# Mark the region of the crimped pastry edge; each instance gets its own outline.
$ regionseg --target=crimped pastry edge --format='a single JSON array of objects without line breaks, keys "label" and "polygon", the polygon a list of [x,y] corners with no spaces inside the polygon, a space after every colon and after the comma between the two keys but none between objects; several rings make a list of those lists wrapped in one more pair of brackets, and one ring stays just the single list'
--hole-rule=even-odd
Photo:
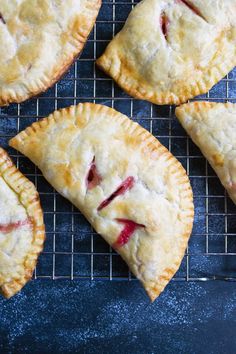
[{"label": "crimped pastry edge", "polygon": [[21,202],[33,222],[34,228],[33,233],[34,237],[30,254],[27,255],[24,262],[25,270],[25,274],[20,278],[16,277],[9,282],[0,287],[0,293],[8,299],[13,296],[23,288],[23,287],[31,278],[36,265],[39,254],[42,252],[45,238],[45,228],[43,220],[43,214],[40,203],[38,193],[33,183],[28,180],[15,166],[5,150],[0,147],[0,175],[11,189],[19,196],[21,196]]},{"label": "crimped pastry edge", "polygon": [[123,67],[119,70],[117,65],[112,65],[111,60],[107,57],[107,52],[109,52],[109,47],[101,57],[97,59],[96,63],[99,68],[109,76],[114,79],[117,84],[128,94],[133,97],[141,100],[145,100],[158,105],[178,105],[187,102],[188,100],[200,95],[207,93],[211,88],[223,78],[235,67],[236,63],[228,60],[228,62],[222,61],[222,66],[215,66],[212,72],[212,76],[208,78],[204,75],[201,80],[193,82],[192,87],[186,87],[182,86],[181,89],[186,94],[181,94],[179,97],[171,92],[168,91],[160,93],[156,92],[149,92],[145,90],[145,86],[135,80],[132,79],[132,74],[127,69]]},{"label": "crimped pastry edge", "polygon": [[200,112],[201,112],[204,110],[208,110],[216,106],[221,106],[219,105],[226,107],[235,107],[236,105],[236,104],[235,104],[231,102],[221,103],[223,102],[204,101],[192,101],[194,102],[189,102],[176,107],[175,111],[177,118],[183,118],[183,113]]},{"label": "crimped pastry edge", "polygon": [[[74,51],[68,59],[62,65],[54,67],[54,74],[49,72],[45,74],[43,78],[34,80],[27,84],[23,86],[21,92],[12,91],[6,95],[0,97],[0,106],[7,106],[11,103],[19,103],[23,102],[28,99],[32,98],[46,91],[62,78],[65,73],[81,53],[83,49],[89,35],[94,25],[102,3],[102,0],[87,0],[85,7],[86,11],[93,11],[91,16],[86,23],[86,28],[78,28],[76,33],[71,32],[71,42],[74,47]],[[77,23],[79,18],[82,17],[81,15],[76,18]],[[25,92],[25,87],[26,89],[27,92]]]},{"label": "crimped pastry edge", "polygon": [[148,295],[153,302],[160,293],[161,293],[179,268],[185,252],[190,235],[191,235],[194,215],[193,196],[191,185],[185,170],[181,164],[153,135],[136,123],[135,123],[126,116],[109,107],[97,104],[89,103],[81,103],[76,106],[72,106],[56,111],[47,117],[34,123],[9,141],[9,145],[18,150],[24,154],[24,142],[27,138],[37,134],[37,130],[46,130],[48,126],[54,125],[59,120],[63,117],[63,119],[73,119],[85,110],[88,114],[90,112],[94,115],[101,113],[107,113],[113,119],[119,120],[129,134],[135,134],[137,137],[142,135],[143,141],[146,140],[146,146],[150,153],[155,151],[158,152],[158,157],[164,154],[166,163],[175,175],[182,187],[181,189],[181,193],[185,208],[182,215],[185,221],[185,228],[184,232],[181,236],[183,240],[177,261],[170,267],[166,268],[161,277],[158,278],[154,284],[153,283],[147,284],[140,279]]},{"label": "crimped pastry edge", "polygon": [[[178,85],[181,93],[178,96],[171,91],[159,92],[146,90],[144,82],[139,82],[133,77],[132,72],[123,62],[123,58],[119,56],[117,52],[114,54],[112,50],[112,40],[108,45],[104,52],[96,61],[97,66],[105,73],[109,76],[114,79],[117,84],[128,94],[133,97],[138,99],[145,100],[158,105],[180,105],[195,97],[206,93],[232,70],[236,65],[236,50],[234,58],[226,56],[222,58],[221,65],[216,65],[211,68],[209,68],[208,73],[203,74],[201,78],[197,81],[193,80],[192,85],[185,86],[184,80],[181,85]],[[119,33],[115,37],[119,36]]]},{"label": "crimped pastry edge", "polygon": [[[190,102],[182,105],[178,107],[176,107],[175,112],[175,114],[181,124],[186,132],[188,133],[184,126],[183,121],[186,116],[187,115],[191,116],[194,112],[195,115],[196,113],[200,115],[201,114],[202,121],[204,121],[205,116],[204,118],[203,112],[204,113],[211,109],[215,107],[223,107],[227,108],[236,107],[236,104],[231,102],[222,103],[222,102],[197,101],[196,101],[192,102]],[[236,201],[234,193],[233,193],[225,186],[223,184],[215,168],[215,165],[207,158],[205,153],[192,136],[190,136],[190,137],[194,143],[200,150],[205,159],[207,160],[218,177],[222,185],[226,190],[229,196],[236,205]]]}]

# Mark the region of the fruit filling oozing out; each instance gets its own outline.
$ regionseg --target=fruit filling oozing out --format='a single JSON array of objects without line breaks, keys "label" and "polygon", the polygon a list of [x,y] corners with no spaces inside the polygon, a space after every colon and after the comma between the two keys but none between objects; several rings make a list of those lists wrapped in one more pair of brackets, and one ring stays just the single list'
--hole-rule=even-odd
[{"label": "fruit filling oozing out", "polygon": [[[169,19],[164,11],[163,11],[160,18],[160,26],[163,34],[166,40],[167,40],[168,36],[168,30],[170,23]],[[189,11],[190,10],[196,15],[200,17],[204,20],[206,21],[206,20],[198,8],[188,0],[175,0],[176,2],[177,3],[188,7]]]},{"label": "fruit filling oozing out", "polygon": [[94,157],[90,166],[90,169],[88,173],[86,181],[87,185],[87,189],[90,190],[94,188],[99,185],[101,181],[101,177],[98,172],[97,169],[95,161],[95,157]]},{"label": "fruit filling oozing out", "polygon": [[169,20],[165,13],[164,12],[161,16],[160,20],[160,24],[162,32],[165,38],[166,39],[167,39],[168,31],[169,24]]},{"label": "fruit filling oozing out", "polygon": [[145,225],[141,224],[139,224],[131,220],[125,219],[116,219],[117,222],[124,224],[124,227],[115,243],[111,246],[116,249],[125,245],[129,240],[134,233],[138,228],[145,228]]},{"label": "fruit filling oozing out", "polygon": [[[133,234],[138,228],[145,228],[145,225],[139,224],[131,220],[125,219],[115,219],[119,223],[123,223],[124,227],[113,246],[116,249],[125,245]],[[105,208],[117,197],[125,194],[129,190],[133,188],[135,181],[134,176],[128,176],[122,183],[112,194],[101,203],[97,209],[99,211]],[[95,162],[95,157],[94,157],[90,166],[90,168],[86,178],[87,188],[89,191],[99,185],[102,179],[97,170]]]},{"label": "fruit filling oozing out", "polygon": [[18,229],[24,226],[29,225],[27,226],[32,226],[31,220],[27,219],[23,221],[18,221],[14,223],[2,224],[0,224],[0,233],[9,233]]},{"label": "fruit filling oozing out", "polygon": [[189,0],[176,0],[178,4],[179,3],[182,4],[186,6],[196,15],[200,17],[204,20],[206,20],[198,8]]},{"label": "fruit filling oozing out", "polygon": [[119,186],[115,192],[114,192],[106,199],[99,205],[98,210],[99,211],[106,207],[117,197],[121,195],[123,195],[129,190],[132,188],[133,188],[135,182],[134,177],[130,176],[131,177],[126,178],[126,180]]}]

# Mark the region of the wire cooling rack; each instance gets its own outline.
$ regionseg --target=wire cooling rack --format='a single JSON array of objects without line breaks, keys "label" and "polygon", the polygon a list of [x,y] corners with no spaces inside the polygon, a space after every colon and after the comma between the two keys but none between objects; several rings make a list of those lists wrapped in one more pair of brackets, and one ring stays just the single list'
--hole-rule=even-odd
[{"label": "wire cooling rack", "polygon": [[[236,280],[236,208],[226,194],[218,179],[200,152],[187,136],[174,116],[174,107],[168,106],[157,106],[146,102],[133,99],[116,86],[113,81],[98,70],[95,65],[95,59],[101,54],[114,35],[122,28],[125,21],[132,8],[137,2],[128,0],[122,1],[104,1],[95,27],[80,58],[70,69],[63,79],[44,94],[21,104],[14,104],[0,110],[0,143],[10,154],[22,172],[35,183],[39,191],[44,212],[47,234],[47,238],[44,251],[40,258],[35,274],[35,278],[56,279],[62,278],[71,279],[82,279],[131,280],[132,276],[124,262],[92,229],[81,213],[52,189],[32,163],[24,157],[8,147],[8,140],[36,120],[45,116],[57,109],[81,102],[94,102],[110,106],[131,117],[155,135],[183,164],[189,174],[194,192],[195,214],[195,220],[194,227],[187,251],[180,269],[174,279],[182,281],[189,280],[208,280],[213,279]],[[236,70],[234,70],[207,94],[198,98],[217,101],[236,101]]]}]

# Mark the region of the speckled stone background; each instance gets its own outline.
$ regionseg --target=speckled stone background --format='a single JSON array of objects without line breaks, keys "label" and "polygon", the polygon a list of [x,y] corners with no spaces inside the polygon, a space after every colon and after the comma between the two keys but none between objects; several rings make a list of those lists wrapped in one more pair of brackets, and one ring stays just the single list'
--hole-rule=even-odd
[{"label": "speckled stone background", "polygon": [[[112,80],[95,68],[94,61],[102,52],[115,33],[122,27],[135,1],[129,0],[118,1],[106,0],[103,4],[97,23],[81,56],[59,83],[42,95],[19,105],[13,105],[0,109],[0,143],[10,154],[22,172],[37,185],[44,211],[47,234],[45,249],[40,258],[33,280],[19,294],[9,301],[0,298],[0,353],[55,353],[59,352],[102,353],[232,353],[236,352],[235,326],[236,308],[236,262],[236,208],[227,196],[218,179],[197,148],[186,135],[174,116],[174,107],[165,106],[160,107],[132,99],[116,86]],[[39,118],[46,116],[55,109],[86,101],[101,103],[111,106],[131,117],[153,133],[182,163],[189,174],[194,193],[195,219],[193,233],[181,267],[174,279],[156,302],[151,304],[139,283],[132,277],[123,261],[91,228],[82,215],[48,185],[38,170],[27,159],[8,147],[8,139]],[[208,93],[198,99],[236,102],[236,70],[234,70]],[[233,280],[226,282],[219,279]]]},{"label": "speckled stone background", "polygon": [[71,352],[88,353],[133,353],[137,354],[166,353],[213,353],[235,353],[236,343],[235,333],[236,303],[236,291],[234,283],[213,282],[201,283],[172,282],[166,290],[154,304],[150,304],[144,292],[137,282],[126,283],[116,282],[112,283],[96,282],[47,281],[33,281],[22,292],[10,301],[0,300],[0,353],[67,353]]}]

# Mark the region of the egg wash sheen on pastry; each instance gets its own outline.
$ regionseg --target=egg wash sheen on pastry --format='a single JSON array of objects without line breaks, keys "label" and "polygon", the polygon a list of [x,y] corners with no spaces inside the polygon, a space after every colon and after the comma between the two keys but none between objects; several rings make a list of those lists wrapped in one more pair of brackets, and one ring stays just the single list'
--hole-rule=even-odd
[{"label": "egg wash sheen on pastry", "polygon": [[86,217],[95,229],[122,257],[127,263],[131,270],[142,283],[152,301],[160,294],[178,269],[182,260],[192,228],[193,220],[193,209],[192,190],[184,168],[166,148],[153,136],[139,125],[120,113],[109,107],[87,103],[74,106],[55,112],[47,118],[33,124],[10,141],[10,145],[20,151],[28,157],[39,167],[43,174],[56,190],[73,203]]},{"label": "egg wash sheen on pastry", "polygon": [[203,153],[220,179],[221,183],[226,189],[233,202],[236,204],[236,104],[230,103],[202,102],[192,102],[176,108],[176,115],[183,127]]},{"label": "egg wash sheen on pastry", "polygon": [[109,75],[130,95],[140,99],[144,99],[157,104],[178,104],[184,102],[193,97],[206,92],[236,66],[236,0],[143,0],[137,4],[131,12],[123,28],[108,45],[104,53],[97,61],[98,66]]},{"label": "egg wash sheen on pastry", "polygon": [[22,289],[22,288],[32,276],[39,254],[42,251],[45,237],[42,209],[39,202],[39,196],[33,184],[24,176],[17,169],[5,151],[0,146],[0,291],[6,298],[10,298]]},{"label": "egg wash sheen on pastry", "polygon": [[8,0],[0,0],[0,105],[6,105],[12,102],[21,102],[32,96],[44,91],[56,82],[73,62],[81,51],[94,24],[101,5],[101,0]]},{"label": "egg wash sheen on pastry", "polygon": [[18,260],[25,256],[30,250],[33,237],[32,223],[26,212],[25,208],[21,204],[18,197],[10,187],[6,183],[2,177],[0,177],[0,253],[0,288],[1,286],[1,277],[5,281],[10,279],[14,275],[15,269],[18,265],[17,264]]}]

